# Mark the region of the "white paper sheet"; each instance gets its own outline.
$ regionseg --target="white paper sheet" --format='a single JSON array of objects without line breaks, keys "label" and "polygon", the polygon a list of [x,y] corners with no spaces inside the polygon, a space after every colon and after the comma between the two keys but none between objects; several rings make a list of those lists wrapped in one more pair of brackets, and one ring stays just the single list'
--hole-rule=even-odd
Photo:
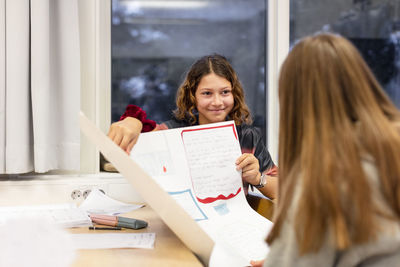
[{"label": "white paper sheet", "polygon": [[213,249],[210,259],[208,267],[214,267],[229,266],[233,267],[238,266],[249,266],[248,261],[247,259],[242,257],[241,255],[236,253],[236,251],[232,251],[229,245],[228,245],[224,242],[216,242]]},{"label": "white paper sheet", "polygon": [[102,234],[71,234],[73,243],[76,249],[98,249],[121,248],[138,248],[153,249],[155,240],[155,233],[106,233]]},{"label": "white paper sheet", "polygon": [[71,203],[67,203],[65,204],[48,205],[28,206],[18,206],[0,207],[0,224],[4,223],[10,219],[31,217],[38,218],[45,220],[49,223],[53,223],[65,228],[74,227],[92,226],[92,222],[85,211],[78,208],[75,204]]},{"label": "white paper sheet", "polygon": [[93,214],[100,214],[117,215],[122,213],[126,213],[140,208],[145,205],[140,205],[130,204],[124,203],[111,198],[97,189],[93,189],[87,197],[81,204],[79,208],[84,210],[88,213]]},{"label": "white paper sheet", "polygon": [[[235,160],[241,155],[240,146],[233,121],[200,126],[181,128],[141,134],[137,143],[129,155],[158,182],[198,223],[218,245],[228,247],[228,251],[234,251],[242,260],[235,262],[241,267],[244,259],[248,260],[247,264],[252,260],[259,260],[265,258],[268,248],[264,240],[271,227],[272,223],[253,210],[246,201],[242,185],[241,173],[236,170]],[[212,257],[218,257],[218,253],[214,253]]]}]

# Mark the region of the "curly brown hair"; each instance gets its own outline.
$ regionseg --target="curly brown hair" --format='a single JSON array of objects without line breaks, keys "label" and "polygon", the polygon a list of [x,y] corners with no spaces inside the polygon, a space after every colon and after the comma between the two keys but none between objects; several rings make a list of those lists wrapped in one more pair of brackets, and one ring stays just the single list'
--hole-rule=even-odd
[{"label": "curly brown hair", "polygon": [[196,110],[196,104],[195,93],[202,78],[206,75],[213,73],[228,80],[232,86],[232,92],[234,99],[234,105],[231,111],[228,115],[227,119],[235,121],[236,125],[239,125],[243,123],[250,124],[252,123],[251,115],[248,107],[245,102],[244,91],[236,73],[226,58],[217,54],[213,54],[211,55],[203,56],[192,65],[188,72],[184,81],[177,91],[176,103],[177,109],[173,111],[176,118],[182,120],[186,119],[193,125],[198,121],[194,113]]}]

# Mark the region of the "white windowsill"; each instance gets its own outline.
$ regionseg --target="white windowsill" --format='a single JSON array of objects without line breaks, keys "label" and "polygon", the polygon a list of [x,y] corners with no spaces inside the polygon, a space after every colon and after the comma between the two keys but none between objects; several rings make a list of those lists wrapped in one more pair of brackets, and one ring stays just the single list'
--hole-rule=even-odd
[{"label": "white windowsill", "polygon": [[140,196],[128,182],[127,180],[118,173],[112,173],[102,172],[98,174],[81,175],[77,174],[32,175],[0,177],[0,206],[19,205],[27,205],[50,204],[72,202],[79,204],[83,200],[83,196],[73,199],[71,195],[74,190],[78,190],[82,195],[85,190],[90,190],[95,188],[103,190],[109,196],[117,200],[125,202],[144,202]]}]

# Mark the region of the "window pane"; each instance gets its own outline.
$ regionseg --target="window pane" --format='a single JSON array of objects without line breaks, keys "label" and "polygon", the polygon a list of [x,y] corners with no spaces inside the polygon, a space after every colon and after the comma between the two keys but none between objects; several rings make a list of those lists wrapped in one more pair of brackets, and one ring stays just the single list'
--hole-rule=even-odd
[{"label": "window pane", "polygon": [[319,31],[326,31],[338,33],[348,38],[359,50],[381,84],[394,103],[400,108],[400,78],[399,74],[400,62],[400,0],[337,0],[333,1],[329,0],[290,0],[290,21],[291,25],[290,38],[291,45],[300,38]]},{"label": "window pane", "polygon": [[266,76],[266,0],[164,0],[160,1],[146,0],[114,0],[112,8],[112,121],[117,121],[128,103],[140,105],[148,113],[148,117],[155,120],[159,123],[171,118],[172,111],[175,107],[175,94],[187,71],[193,62],[202,56],[213,53],[224,54],[237,72],[245,90],[247,103],[251,109],[255,124],[265,132],[266,94],[265,90]]}]

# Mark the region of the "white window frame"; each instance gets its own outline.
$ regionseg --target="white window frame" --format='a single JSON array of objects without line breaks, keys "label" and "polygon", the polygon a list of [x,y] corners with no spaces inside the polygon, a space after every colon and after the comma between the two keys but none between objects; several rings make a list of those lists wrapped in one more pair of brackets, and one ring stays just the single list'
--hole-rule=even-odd
[{"label": "white window frame", "polygon": [[[93,121],[104,133],[107,133],[111,120],[111,22],[111,0],[86,0],[84,1],[78,1],[79,5],[80,25],[81,65],[81,109],[89,119]],[[99,158],[99,150],[81,133],[81,173],[100,173]]]},{"label": "white window frame", "polygon": [[275,163],[278,164],[278,147],[279,125],[279,110],[278,87],[279,70],[289,50],[289,37],[290,31],[289,27],[290,15],[290,0],[268,0],[268,30],[267,28],[268,40],[267,49],[268,53],[268,73],[267,77],[268,93],[266,103],[267,111],[267,138],[266,142],[270,153]]},{"label": "white window frame", "polygon": [[[111,0],[86,0],[84,1],[79,1],[80,17],[81,41],[81,64],[82,74],[81,107],[82,111],[106,134],[111,121],[111,4]],[[289,49],[289,21],[290,17],[289,10],[290,3],[289,0],[268,0],[268,30],[267,28],[268,40],[267,49],[268,53],[268,72],[267,77],[268,93],[266,101],[267,111],[267,127],[268,137],[266,141],[269,150],[274,161],[277,162],[278,150],[278,137],[279,121],[278,84],[279,69],[287,54]],[[86,173],[99,173],[99,154],[97,149],[83,136],[81,136],[81,172]]]}]

